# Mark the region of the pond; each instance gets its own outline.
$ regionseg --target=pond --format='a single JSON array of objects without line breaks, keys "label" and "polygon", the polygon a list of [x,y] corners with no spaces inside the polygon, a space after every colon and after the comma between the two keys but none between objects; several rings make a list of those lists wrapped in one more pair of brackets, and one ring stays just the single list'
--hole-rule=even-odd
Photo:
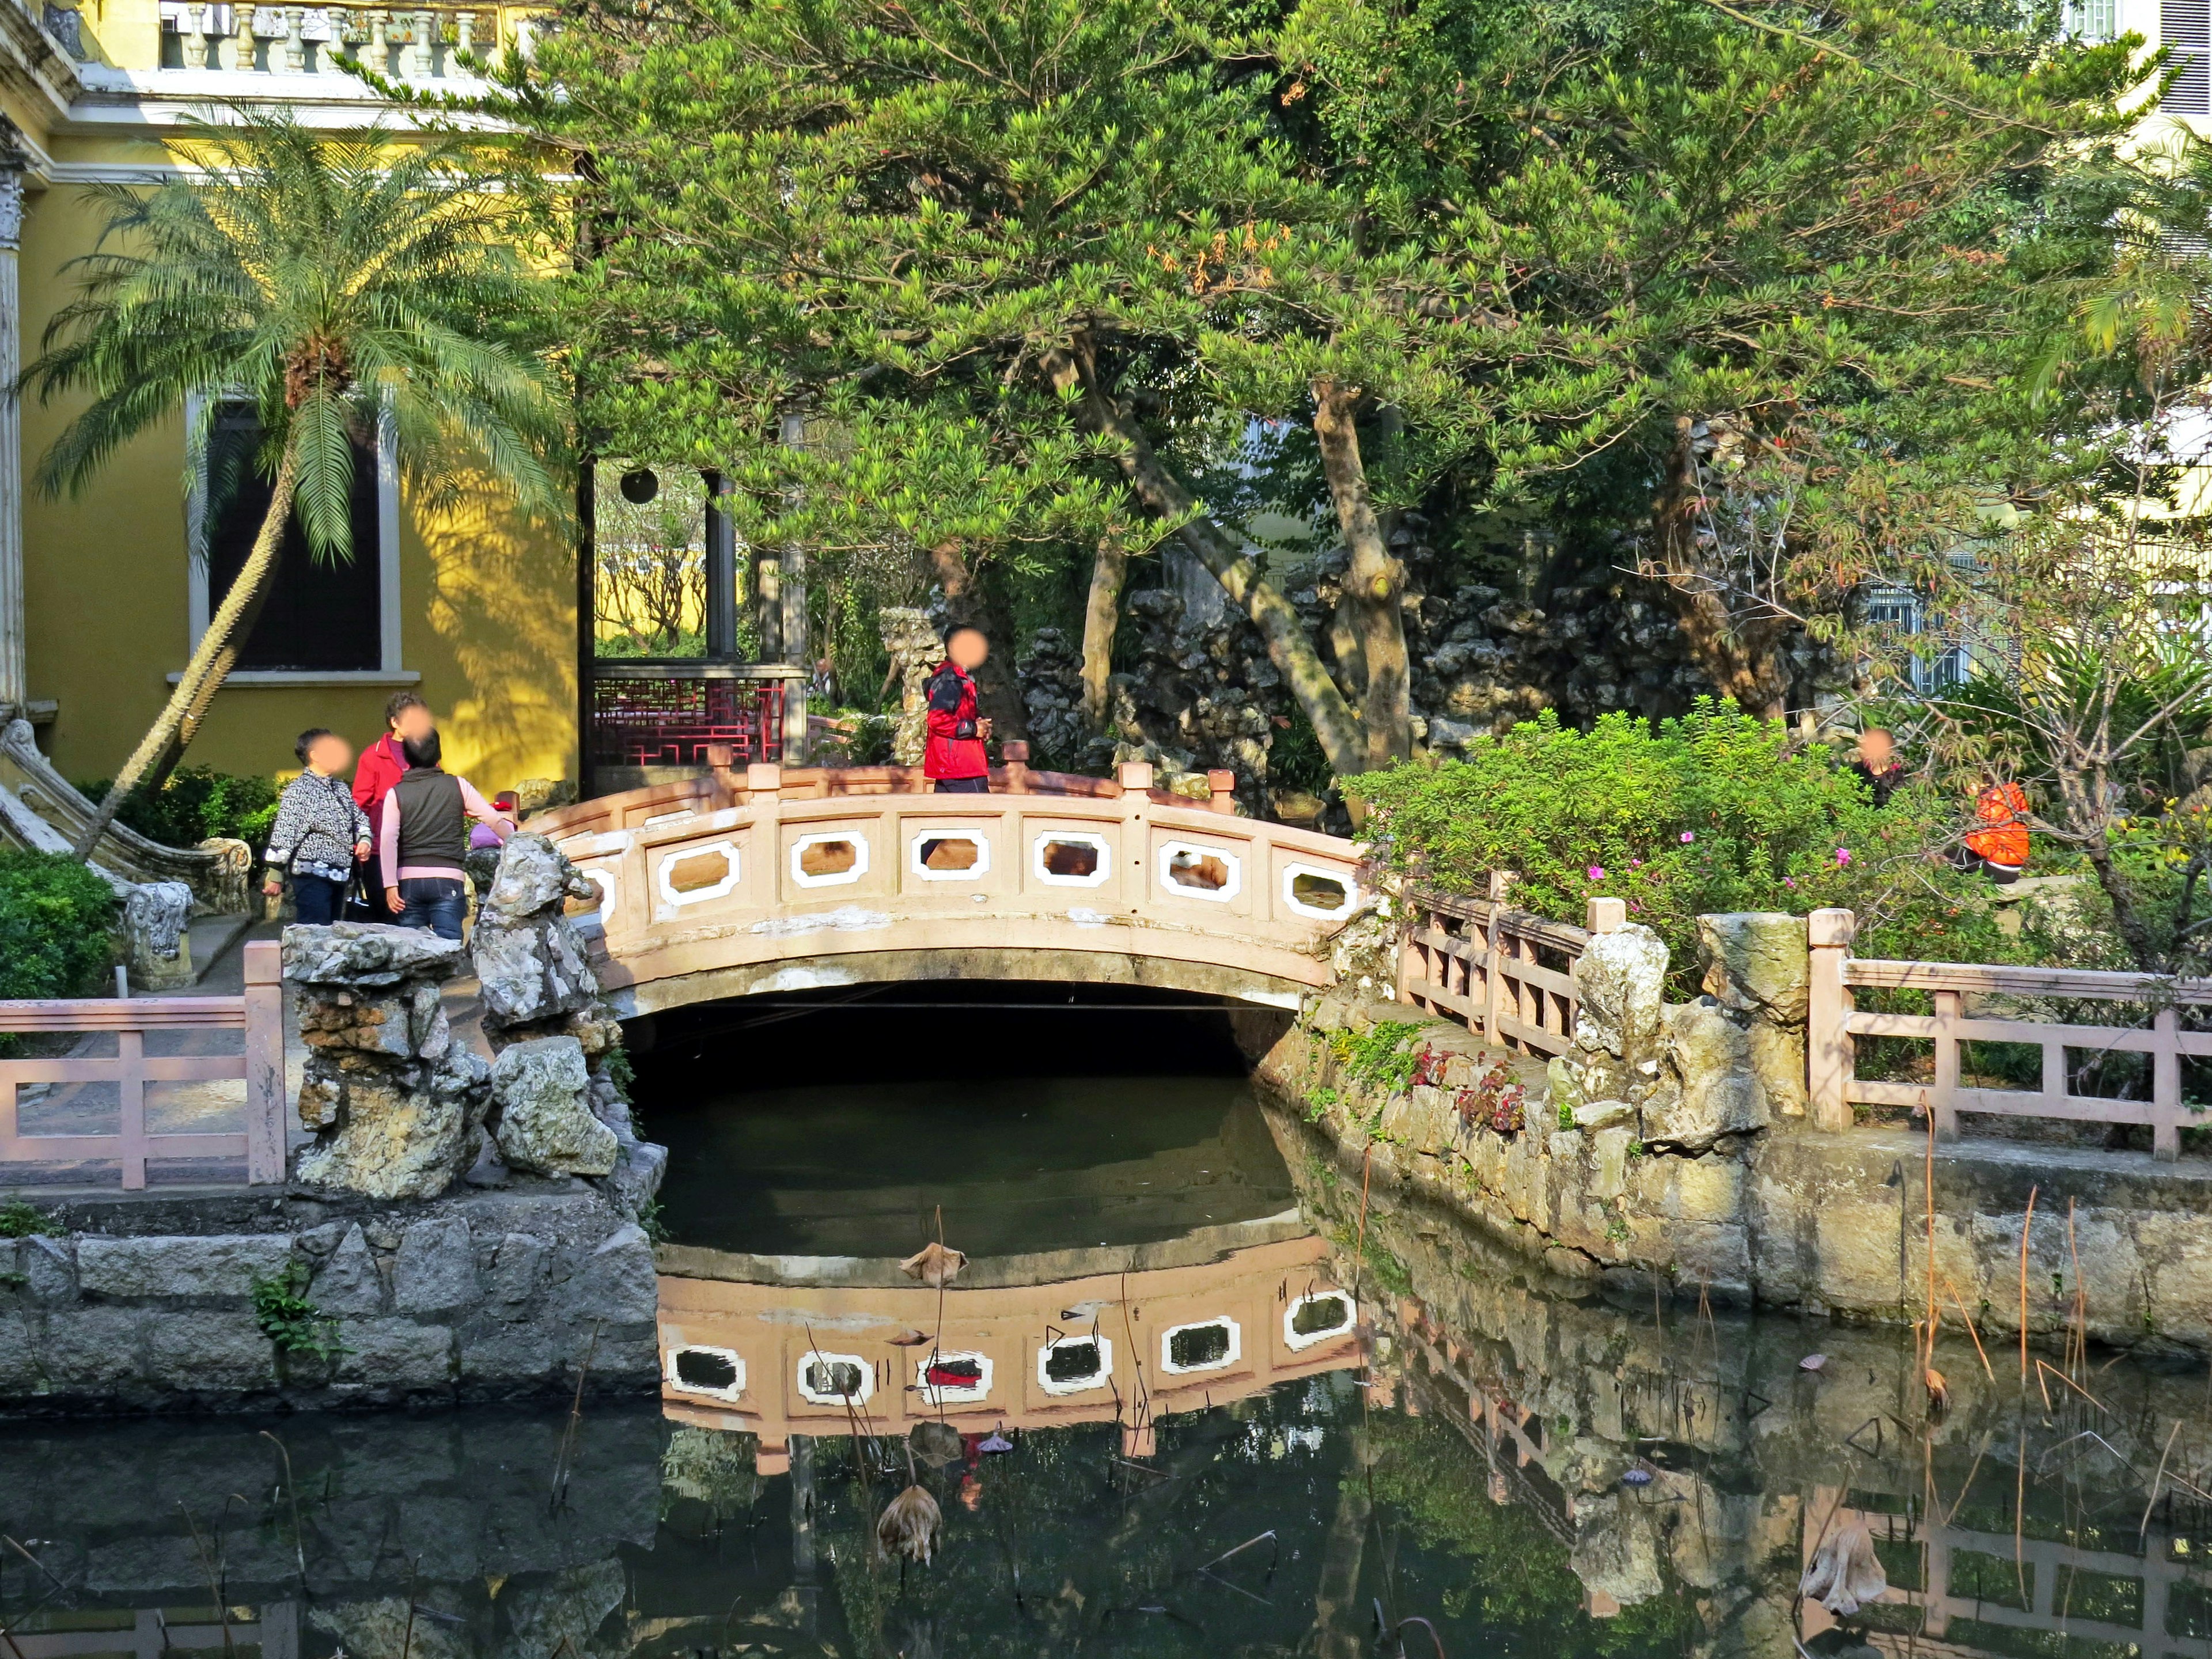
[{"label": "pond", "polygon": [[[981,1006],[793,1014],[776,1063],[752,1057],[755,1029],[668,1022],[639,1068],[647,1124],[678,1149],[662,1316],[685,1368],[663,1401],[472,1408],[451,1413],[0,1426],[0,1654],[23,1658],[185,1650],[388,1659],[555,1656],[1504,1655],[2212,1656],[2212,1398],[2205,1369],[2060,1353],[1980,1347],[1955,1319],[1938,1338],[1948,1402],[1933,1413],[1911,1332],[1730,1313],[1660,1285],[1549,1281],[1460,1221],[1369,1186],[1253,1091],[1218,1022],[1177,1010],[1099,1018]],[[1863,1528],[1883,1585],[1846,1618],[1797,1593],[1807,1559]],[[899,1270],[940,1228],[967,1262],[940,1288]],[[910,1554],[879,1547],[885,1511],[906,1517]]]}]

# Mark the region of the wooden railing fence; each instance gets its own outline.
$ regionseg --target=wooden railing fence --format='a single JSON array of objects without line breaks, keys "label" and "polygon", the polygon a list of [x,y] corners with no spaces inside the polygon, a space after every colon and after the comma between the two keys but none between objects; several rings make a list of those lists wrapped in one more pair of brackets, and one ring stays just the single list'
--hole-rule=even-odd
[{"label": "wooden railing fence", "polygon": [[[0,1060],[0,1185],[11,1165],[112,1162],[118,1164],[124,1189],[143,1189],[149,1162],[166,1159],[242,1161],[247,1184],[282,1183],[286,1175],[284,1017],[280,945],[271,939],[246,945],[243,995],[0,1001],[0,1033],[112,1034],[116,1052],[112,1056],[60,1055]],[[237,1132],[161,1133],[148,1129],[146,1093],[149,1084],[234,1080],[245,1082],[244,1124]],[[120,1121],[112,1133],[23,1133],[19,1124],[18,1096],[26,1085],[115,1084]],[[189,1030],[238,1030],[244,1034],[240,1053],[147,1054],[148,1034]]]},{"label": "wooden railing fence", "polygon": [[[1930,1112],[1938,1138],[1956,1138],[1960,1112],[2151,1127],[2154,1156],[2164,1161],[2179,1157],[2179,1131],[2198,1121],[2183,1096],[2181,1060],[2212,1058],[2212,1031],[2183,1030],[2180,1010],[2212,1006],[2212,981],[2090,970],[1856,958],[1851,953],[1856,920],[1850,910],[1826,908],[1808,917],[1811,974],[1808,1039],[1808,1085],[1815,1127],[1842,1131],[1852,1127],[1857,1103]],[[1993,996],[2136,1004],[2151,1012],[2148,1027],[2081,1024],[1969,1014],[1967,999]],[[1962,1042],[2030,1044],[2041,1049],[2041,1087],[2033,1090],[1970,1085],[1961,1080]],[[2148,1055],[2148,1097],[2129,1098],[2073,1093],[2068,1050]],[[1926,1083],[1860,1079],[1856,1037],[1930,1039],[1934,1048],[1932,1078]],[[1861,987],[1910,989],[1929,993],[1935,1011],[1926,1015],[1858,1011],[1853,992]]]},{"label": "wooden railing fence", "polygon": [[1406,895],[1407,922],[1399,959],[1398,999],[1466,1025],[1492,1044],[1546,1057],[1571,1048],[1580,1001],[1577,976],[1580,957],[1592,936],[1613,931],[1626,922],[1626,902],[1604,896],[1588,901],[1584,927],[1553,921],[1510,907],[1510,875],[1492,873],[1486,899],[1461,898],[1416,889]]}]

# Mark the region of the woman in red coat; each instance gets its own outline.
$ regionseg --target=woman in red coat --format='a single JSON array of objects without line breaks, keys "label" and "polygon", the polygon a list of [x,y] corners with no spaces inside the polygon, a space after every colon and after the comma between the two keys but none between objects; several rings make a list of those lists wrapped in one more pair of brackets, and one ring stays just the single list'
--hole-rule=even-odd
[{"label": "woman in red coat", "polygon": [[977,694],[972,674],[988,657],[988,638],[977,629],[964,626],[954,629],[946,639],[946,658],[929,680],[927,691],[927,738],[924,758],[924,775],[933,781],[936,793],[988,793],[988,763],[984,743],[991,735],[991,720],[977,718]]}]

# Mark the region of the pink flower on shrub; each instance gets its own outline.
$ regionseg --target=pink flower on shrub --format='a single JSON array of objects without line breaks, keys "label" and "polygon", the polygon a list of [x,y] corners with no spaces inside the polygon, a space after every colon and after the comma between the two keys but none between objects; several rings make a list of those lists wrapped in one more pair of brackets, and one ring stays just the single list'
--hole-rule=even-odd
[{"label": "pink flower on shrub", "polygon": [[1686,830],[1680,833],[1680,840],[1684,844],[1692,843],[1695,840],[1695,835],[1693,831]]},{"label": "pink flower on shrub", "polygon": [[1784,877],[1784,883],[1785,886],[1794,889],[1795,885],[1794,878]]},{"label": "pink flower on shrub", "polygon": [[1587,868],[1586,875],[1590,881],[1597,881],[1605,878],[1606,872],[1602,866],[1592,865]]},{"label": "pink flower on shrub", "polygon": [[1849,866],[1852,860],[1852,855],[1848,848],[1835,848],[1834,860],[1838,867],[1844,867]]}]

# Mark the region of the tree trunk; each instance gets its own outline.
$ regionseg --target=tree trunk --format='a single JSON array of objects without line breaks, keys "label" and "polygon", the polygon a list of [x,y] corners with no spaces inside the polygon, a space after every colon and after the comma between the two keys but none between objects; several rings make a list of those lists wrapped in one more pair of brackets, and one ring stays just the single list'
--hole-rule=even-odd
[{"label": "tree trunk", "polygon": [[1698,551],[1698,521],[1702,495],[1691,444],[1693,422],[1686,415],[1676,418],[1676,442],[1665,488],[1655,508],[1655,524],[1665,587],[1692,659],[1720,695],[1733,700],[1743,712],[1777,720],[1786,719],[1792,678],[1782,649],[1790,625],[1780,617],[1741,616],[1729,604],[1723,584],[1707,569]]},{"label": "tree trunk", "polygon": [[1098,541],[1087,601],[1081,651],[1084,719],[1094,733],[1103,727],[1106,717],[1112,644],[1118,627],[1120,604],[1127,571],[1127,550],[1118,536],[1107,536]]},{"label": "tree trunk", "polygon": [[1369,1497],[1368,1459],[1365,1431],[1354,1430],[1352,1468],[1340,1480],[1335,1515],[1322,1545],[1316,1587],[1312,1650],[1319,1659],[1358,1659],[1370,1650],[1366,1620],[1361,1617],[1358,1594],[1365,1540],[1373,1510]]},{"label": "tree trunk", "polygon": [[1029,740],[1026,714],[1014,669],[1014,645],[1011,617],[977,571],[971,569],[958,541],[948,541],[929,549],[931,566],[945,593],[951,623],[979,629],[991,643],[991,654],[975,674],[979,714],[993,721],[994,740]]},{"label": "tree trunk", "polygon": [[1076,416],[1084,428],[1115,441],[1117,464],[1139,500],[1155,514],[1184,520],[1177,534],[1261,634],[1271,660],[1311,723],[1332,769],[1343,775],[1365,770],[1365,744],[1358,718],[1329,674],[1289,600],[1265,578],[1258,563],[1243,558],[1241,547],[1196,509],[1197,501],[1158,458],[1137,422],[1097,386],[1091,366],[1063,348],[1046,354],[1046,368],[1057,388],[1080,392]]},{"label": "tree trunk", "polygon": [[197,731],[214,696],[234,665],[274,580],[296,483],[295,454],[288,446],[280,462],[268,508],[253,547],[198,643],[161,714],[125,763],[73,849],[77,859],[87,861],[129,793],[150,775],[165,775]]},{"label": "tree trunk", "polygon": [[1376,770],[1408,758],[1411,753],[1410,673],[1403,619],[1404,568],[1392,556],[1369,492],[1352,413],[1360,392],[1326,379],[1315,381],[1313,427],[1340,527],[1351,554],[1345,589],[1358,637],[1365,687],[1360,710],[1367,769]]}]

